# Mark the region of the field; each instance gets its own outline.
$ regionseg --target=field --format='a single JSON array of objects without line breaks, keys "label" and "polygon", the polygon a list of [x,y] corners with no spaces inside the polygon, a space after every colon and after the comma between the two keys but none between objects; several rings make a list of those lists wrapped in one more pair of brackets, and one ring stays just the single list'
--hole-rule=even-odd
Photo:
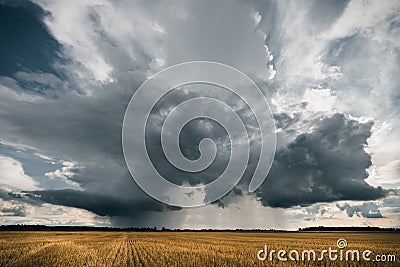
[{"label": "field", "polygon": [[[392,233],[327,233],[285,232],[281,233],[217,232],[0,232],[0,266],[148,266],[294,266],[400,266],[400,234]],[[323,260],[310,261],[301,259],[302,250],[315,250],[318,258],[322,250],[331,247],[340,251],[337,246],[337,241],[340,237],[347,240],[347,247],[343,249],[343,261],[339,260],[339,251],[337,261],[331,261],[326,253]],[[257,252],[263,248],[266,244],[268,248],[268,255],[271,250],[287,250],[286,259],[290,250],[298,250],[300,257],[299,261],[278,261],[275,253],[272,260],[260,261],[257,257]],[[345,250],[360,250],[360,261],[345,261]],[[390,254],[397,256],[394,262],[377,262],[375,258],[378,254],[388,259]],[[368,257],[372,260],[367,262],[361,258],[362,252],[367,249],[374,252]]]}]

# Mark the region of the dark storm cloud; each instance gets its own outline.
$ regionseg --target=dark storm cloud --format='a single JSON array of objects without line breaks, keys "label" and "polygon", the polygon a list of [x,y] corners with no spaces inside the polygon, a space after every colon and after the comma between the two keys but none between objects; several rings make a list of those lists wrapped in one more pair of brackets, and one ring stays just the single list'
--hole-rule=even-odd
[{"label": "dark storm cloud", "polygon": [[[85,191],[61,190],[47,190],[35,192],[41,201],[59,205],[82,208],[100,215],[134,217],[151,210],[158,211],[167,210],[165,206],[146,196],[131,178],[126,168],[122,154],[120,130],[125,107],[128,99],[127,93],[101,90],[97,92],[96,100],[72,94],[64,95],[62,99],[56,99],[39,103],[26,103],[23,109],[11,106],[9,110],[13,111],[13,119],[6,122],[11,126],[1,129],[9,135],[17,128],[20,136],[25,142],[37,144],[47,152],[54,153],[73,159],[84,167],[77,170],[71,180],[78,183]],[[287,207],[346,199],[363,200],[375,199],[384,195],[382,189],[370,187],[364,180],[367,176],[365,169],[371,165],[370,156],[362,149],[370,135],[371,123],[360,123],[346,119],[342,114],[337,114],[330,118],[314,122],[315,130],[309,133],[301,134],[285,148],[278,151],[271,173],[257,195],[264,206]],[[187,175],[173,168],[166,161],[159,142],[160,125],[155,117],[148,128],[150,141],[153,145],[149,150],[150,156],[160,171],[168,174],[171,181],[178,184],[185,182],[193,184],[206,183],[218,176],[224,168],[229,153],[225,154],[203,173]],[[204,121],[198,120],[185,127],[180,138],[181,149],[185,155],[192,159],[198,157],[198,142],[205,137],[226,141],[226,134],[216,123],[204,128]],[[186,99],[201,95],[197,92],[185,91],[166,99],[158,105],[152,115],[164,119],[160,114],[168,114],[165,111]],[[283,114],[276,114],[277,126],[285,130],[294,123],[298,123],[300,119]],[[257,149],[253,148],[248,169],[242,182],[248,180],[257,161]],[[222,207],[229,205],[229,200],[225,198],[215,203]],[[233,106],[238,103],[224,95],[224,101]],[[251,118],[245,116],[247,108],[239,110],[245,120],[251,122]],[[41,118],[39,125],[35,118]],[[67,123],[57,123],[63,120]]]},{"label": "dark storm cloud", "polygon": [[[75,90],[50,92],[46,90],[39,98],[30,90],[26,89],[14,83],[14,87],[8,86],[8,90],[0,91],[0,110],[7,111],[1,118],[0,136],[2,140],[6,140],[20,144],[30,144],[34,150],[44,155],[72,162],[77,167],[69,168],[71,175],[67,179],[77,183],[83,192],[43,190],[42,198],[30,198],[33,205],[40,205],[45,202],[72,207],[82,208],[103,216],[123,216],[136,217],[143,216],[143,212],[152,210],[161,211],[164,205],[148,197],[131,178],[124,161],[122,153],[121,136],[122,123],[125,109],[133,91],[127,90],[128,85],[118,85],[112,84],[104,88],[97,88],[96,95],[91,97],[80,94]],[[24,73],[22,78],[29,79],[53,86],[54,77]],[[44,189],[53,189],[50,183],[41,184]],[[137,83],[130,78],[129,87]],[[10,194],[4,197],[11,201]],[[24,198],[15,201],[27,202]],[[71,201],[79,197],[80,201]],[[96,203],[102,203],[103,208]],[[12,135],[14,140],[9,139]],[[90,193],[94,191],[99,194]]]},{"label": "dark storm cloud", "polygon": [[257,193],[263,205],[274,207],[290,207],[298,205],[308,205],[319,202],[331,202],[339,200],[372,200],[385,196],[384,192],[380,187],[374,188],[364,181],[368,176],[366,170],[371,164],[371,157],[364,149],[371,132],[372,123],[361,123],[354,120],[347,119],[341,114],[336,114],[331,117],[314,122],[315,127],[311,132],[301,134],[285,148],[276,153],[275,160],[268,178]]},{"label": "dark storm cloud", "polygon": [[0,188],[0,198],[3,200],[10,200],[15,198],[22,199],[22,195],[13,193],[13,192],[8,191]]},{"label": "dark storm cloud", "polygon": [[[104,92],[97,97],[96,101],[77,95],[63,96],[71,100],[45,100],[40,104],[31,103],[26,105],[26,109],[8,107],[8,110],[14,110],[13,119],[6,122],[9,126],[0,130],[6,132],[15,130],[19,128],[24,134],[18,136],[22,142],[33,143],[41,148],[41,152],[48,155],[56,155],[64,159],[76,162],[78,167],[73,167],[68,170],[73,173],[68,179],[79,184],[83,191],[65,190],[46,190],[33,192],[29,195],[31,200],[36,202],[54,204],[85,209],[102,216],[115,216],[136,218],[145,217],[144,213],[150,211],[163,211],[168,209],[165,205],[147,196],[137,185],[130,176],[123,159],[121,143],[121,132],[124,110],[128,97],[117,93],[111,94]],[[111,106],[105,103],[114,103]],[[10,194],[5,196],[11,198]],[[39,122],[36,118],[41,118]]]},{"label": "dark storm cloud", "polygon": [[338,204],[336,206],[342,211],[346,211],[346,212],[349,217],[353,217],[353,215],[361,216],[365,218],[383,218],[383,217],[379,209],[378,210],[378,205],[372,202],[367,202],[360,205],[351,205],[347,204],[347,203],[342,206]]},{"label": "dark storm cloud", "polygon": [[7,190],[0,188],[0,199],[7,201],[15,201],[23,203],[26,203],[34,205],[39,205],[39,202],[36,200],[29,197],[26,193],[16,192],[15,192],[11,190]]},{"label": "dark storm cloud", "polygon": [[14,73],[21,70],[25,70],[45,72],[53,72],[53,68],[52,63],[57,60],[61,60],[59,52],[60,48],[60,44],[50,35],[41,20],[44,17],[45,13],[39,6],[28,1],[10,1],[0,1],[0,36],[2,36],[0,44],[0,75],[14,75]]},{"label": "dark storm cloud", "polygon": [[94,192],[85,192],[69,189],[64,190],[51,190],[35,191],[29,192],[28,196],[33,199],[53,204],[79,208],[91,211],[101,216],[122,216],[131,217],[140,216],[142,212],[151,211],[162,211],[166,210],[166,206],[164,204],[157,202],[150,198],[140,200],[118,196],[111,196]]},{"label": "dark storm cloud", "polygon": [[[123,159],[120,133],[124,111],[128,97],[124,94],[118,94],[101,91],[93,103],[89,98],[72,95],[64,96],[64,101],[56,99],[41,104],[39,108],[34,102],[26,106],[30,111],[29,116],[25,110],[15,110],[13,122],[9,121],[10,125],[19,125],[26,134],[19,137],[34,142],[52,153],[55,145],[59,139],[64,141],[57,146],[57,154],[78,162],[78,167],[70,168],[73,173],[69,180],[78,183],[84,191],[70,190],[47,190],[31,192],[32,199],[53,204],[86,209],[102,216],[121,217],[138,217],[149,211],[162,211],[174,208],[165,205],[149,197],[140,189],[130,176]],[[173,167],[164,156],[160,141],[161,124],[170,108],[187,99],[204,95],[199,88],[185,89],[186,91],[178,90],[163,99],[155,108],[147,128],[146,137],[148,143],[149,155],[158,171],[167,177],[171,181],[177,184],[187,183],[192,184],[207,183],[218,177],[224,169],[229,159],[229,143],[226,132],[216,123],[201,119],[195,120],[185,126],[180,137],[180,145],[183,152],[187,157],[193,159],[199,157],[198,144],[202,138],[209,137],[216,141],[219,150],[218,156],[212,165],[204,171],[199,173],[187,173]],[[250,126],[255,126],[251,114],[248,114],[248,107],[239,105],[237,97],[233,97],[224,91],[212,96],[222,99],[231,106],[238,108],[238,112],[243,119],[248,122],[248,131],[253,132]],[[258,144],[253,145],[250,166],[246,173],[246,177],[250,176],[256,157]],[[43,118],[40,125],[35,124],[34,116]],[[36,131],[34,135],[29,132],[38,127],[47,131]],[[241,189],[235,189],[233,194],[242,195]],[[60,124],[56,122],[65,120],[66,124]],[[57,110],[50,114],[47,110]],[[49,138],[49,132],[55,132]],[[106,102],[115,104],[107,106]],[[9,130],[16,128],[8,126]],[[217,205],[224,206],[219,201]]]},{"label": "dark storm cloud", "polygon": [[[243,120],[249,133],[257,134],[258,130],[253,128],[257,126],[251,113],[249,113],[249,108],[241,103],[237,96],[232,96],[228,91],[214,86],[197,85],[195,86],[184,87],[173,91],[165,96],[154,108],[146,130],[146,138],[149,155],[154,165],[161,174],[171,181],[177,184],[188,183],[192,185],[209,183],[218,177],[225,169],[229,161],[231,144],[227,133],[223,126],[212,120],[204,118],[196,119],[192,120],[183,127],[179,137],[179,144],[183,155],[192,160],[196,159],[200,156],[199,147],[200,141],[204,138],[210,138],[215,141],[217,148],[217,154],[213,163],[203,171],[194,173],[186,172],[179,170],[169,163],[164,154],[161,142],[161,132],[162,124],[171,109],[180,103],[192,98],[204,96],[216,98],[232,107],[237,109],[237,113]],[[257,153],[258,145],[252,140],[253,147],[251,147],[252,152],[250,161],[254,161]],[[245,176],[249,176],[251,171],[251,166],[247,171]]]}]

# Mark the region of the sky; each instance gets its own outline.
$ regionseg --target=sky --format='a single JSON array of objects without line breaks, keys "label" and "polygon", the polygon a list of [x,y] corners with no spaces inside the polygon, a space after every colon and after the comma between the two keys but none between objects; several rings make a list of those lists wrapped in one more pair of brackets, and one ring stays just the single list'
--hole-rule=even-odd
[{"label": "sky", "polygon": [[[400,1],[344,1],[340,0],[318,1],[238,1],[233,0],[211,1],[107,1],[52,1],[48,0],[18,1],[2,0],[0,7],[0,224],[87,225],[125,227],[209,228],[224,229],[229,228],[294,229],[311,226],[365,226],[400,227]],[[240,182],[224,197],[210,204],[194,208],[184,208],[166,205],[147,195],[133,180],[124,159],[122,145],[122,124],[128,103],[139,86],[155,73],[175,64],[198,60],[222,63],[240,70],[255,82],[269,101],[276,127],[276,151],[270,172],[262,185],[254,192],[248,192],[248,185],[257,163],[260,146],[258,137],[252,138],[249,163]],[[216,98],[230,105],[246,123],[248,134],[257,136],[258,131],[249,108],[231,94],[212,86],[178,87],[158,102],[152,111],[146,130],[146,143],[153,165],[172,182],[181,185],[200,185],[208,183],[220,175],[228,164],[231,144],[223,127],[212,120],[201,118],[186,124],[179,137],[181,152],[192,161],[199,157],[199,142],[204,138],[216,139],[217,156],[212,165],[203,172],[189,174],[176,169],[166,160],[160,140],[162,122],[175,106],[188,99],[203,96]]]}]

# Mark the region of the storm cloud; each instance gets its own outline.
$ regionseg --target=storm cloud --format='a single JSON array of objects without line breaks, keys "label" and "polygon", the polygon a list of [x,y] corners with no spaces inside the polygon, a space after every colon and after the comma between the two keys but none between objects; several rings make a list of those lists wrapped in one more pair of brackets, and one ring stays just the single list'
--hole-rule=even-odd
[{"label": "storm cloud", "polygon": [[29,192],[28,197],[32,199],[36,199],[45,202],[57,205],[60,205],[85,209],[93,212],[101,216],[111,216],[140,217],[141,213],[148,211],[158,211],[160,212],[166,210],[165,205],[155,201],[149,197],[143,200],[138,200],[126,198],[122,198],[121,196],[108,196],[99,193],[85,192],[76,190],[66,189],[65,190],[37,191]]},{"label": "storm cloud", "polygon": [[368,200],[380,198],[386,195],[383,189],[370,186],[365,180],[368,176],[367,171],[371,164],[371,157],[364,149],[371,134],[372,122],[361,123],[347,118],[342,114],[336,114],[331,117],[321,119],[314,122],[314,128],[309,132],[298,135],[287,147],[277,152],[274,163],[268,178],[257,193],[263,205],[267,206],[288,208],[297,205],[308,205],[319,202],[331,202],[341,200]]}]

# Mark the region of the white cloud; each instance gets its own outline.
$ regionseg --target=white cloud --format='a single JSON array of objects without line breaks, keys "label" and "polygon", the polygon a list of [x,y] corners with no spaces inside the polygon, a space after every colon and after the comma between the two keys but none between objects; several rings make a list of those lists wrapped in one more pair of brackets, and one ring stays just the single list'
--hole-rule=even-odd
[{"label": "white cloud", "polygon": [[262,18],[261,14],[258,12],[254,12],[253,15],[253,17],[255,25],[256,26],[259,24]]},{"label": "white cloud", "polygon": [[44,175],[52,179],[62,179],[66,181],[69,184],[79,188],[79,184],[75,182],[71,179],[83,169],[84,168],[79,166],[74,162],[62,161],[63,167],[54,171],[45,173]]},{"label": "white cloud", "polygon": [[400,184],[400,178],[399,153],[400,141],[398,137],[400,133],[398,126],[400,123],[397,117],[391,119],[376,121],[372,129],[372,134],[368,141],[368,145],[365,149],[371,154],[373,165],[368,169],[369,177],[367,180],[371,185],[380,186],[387,189],[394,188],[399,188]]},{"label": "white cloud", "polygon": [[17,201],[5,201],[1,199],[0,200],[0,217],[25,217],[29,216],[33,214],[34,210],[33,206],[31,206],[25,203],[20,203]]},{"label": "white cloud", "polygon": [[149,69],[146,73],[146,75],[148,78],[152,75],[161,70],[165,65],[165,61],[163,59],[157,58],[153,58],[155,59],[152,59],[149,65]]},{"label": "white cloud", "polygon": [[73,60],[75,61],[76,67],[83,71],[87,69],[84,73],[95,80],[104,83],[112,80],[111,74],[112,68],[106,61],[105,57],[103,56],[96,43],[95,35],[95,31],[98,30],[90,17],[93,8],[107,5],[106,1],[92,1],[89,3],[86,1],[70,1],[66,2],[61,5],[57,2],[51,1],[43,1],[43,6],[52,12],[53,16],[47,18],[45,22],[61,44],[65,46],[64,52]]},{"label": "white cloud", "polygon": [[21,202],[15,200],[9,201],[0,200],[0,211],[1,223],[6,225],[9,224],[31,224],[35,225],[39,224],[46,225],[67,225],[102,226],[111,226],[110,220],[108,216],[103,217],[95,215],[91,212],[82,209],[49,204],[45,203],[39,206]]},{"label": "white cloud", "polygon": [[110,219],[106,216],[104,217],[98,216],[90,212],[83,209],[48,204],[44,204],[41,206],[36,206],[33,218],[30,220],[33,221],[40,222],[41,224],[50,225],[74,225],[97,226],[110,226]]},{"label": "white cloud", "polygon": [[53,74],[49,73],[35,73],[29,72],[19,71],[13,76],[20,81],[34,82],[50,86],[52,88],[59,88],[63,84],[61,80]]},{"label": "white cloud", "polygon": [[6,110],[7,105],[11,102],[16,102],[14,101],[23,102],[28,102],[33,103],[41,100],[43,98],[42,97],[36,94],[27,93],[27,92],[21,89],[21,88],[13,78],[0,76],[0,96],[3,101],[0,102],[0,109],[5,110]]},{"label": "white cloud", "polygon": [[107,0],[89,1],[78,1],[58,2],[42,0],[35,1],[45,10],[52,14],[44,18],[45,22],[51,33],[58,42],[63,45],[63,56],[71,60],[65,65],[57,65],[58,68],[62,69],[80,86],[82,91],[90,95],[104,84],[112,83],[122,77],[129,80],[143,74],[152,58],[158,57],[164,60],[161,53],[162,41],[167,31],[162,24],[155,20],[166,11],[159,9],[159,3],[151,7],[145,3],[134,1],[122,1],[117,4]]},{"label": "white cloud", "polygon": [[332,95],[332,90],[328,89],[307,89],[303,97],[305,103],[306,102],[307,104],[306,109],[315,112],[324,112],[333,113],[336,100],[336,96]]},{"label": "white cloud", "polygon": [[400,189],[400,160],[394,160],[383,166],[379,167],[373,166],[370,170],[370,175],[368,179],[368,181],[371,185],[378,186],[382,186],[383,188],[390,189]]},{"label": "white cloud", "polygon": [[2,186],[6,186],[11,188],[15,188],[21,190],[36,190],[40,189],[37,184],[32,178],[25,174],[24,168],[20,162],[12,158],[0,156],[0,183]]},{"label": "white cloud", "polygon": [[374,32],[374,28],[379,27],[386,27],[385,22],[388,18],[398,15],[400,10],[399,3],[395,0],[376,1],[354,0],[350,1],[343,14],[328,30],[322,34],[323,37],[329,39],[334,39],[346,37],[353,35],[361,31],[361,33],[381,40],[382,36],[381,37],[382,32]]},{"label": "white cloud", "polygon": [[55,159],[52,158],[48,156],[38,153],[34,153],[34,155],[46,161],[46,162],[50,162],[52,164],[56,164]]}]

